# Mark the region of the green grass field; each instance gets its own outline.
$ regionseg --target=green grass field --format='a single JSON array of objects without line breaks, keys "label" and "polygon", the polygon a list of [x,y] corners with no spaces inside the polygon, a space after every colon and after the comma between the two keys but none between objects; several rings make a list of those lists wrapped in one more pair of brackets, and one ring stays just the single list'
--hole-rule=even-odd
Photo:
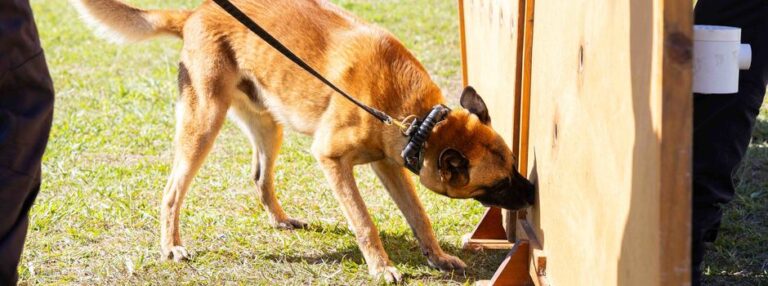
[{"label": "green grass field", "polygon": [[[275,171],[279,197],[288,214],[310,221],[310,229],[301,231],[281,231],[270,227],[249,178],[250,149],[247,141],[232,123],[227,123],[203,169],[199,173],[185,203],[182,218],[183,239],[194,257],[186,264],[159,261],[159,203],[170,167],[174,101],[177,95],[176,68],[181,41],[167,37],[125,46],[113,45],[92,35],[66,1],[33,0],[33,7],[57,92],[54,124],[43,167],[43,188],[32,211],[28,240],[19,270],[23,284],[173,285],[178,284],[246,285],[287,284],[370,284],[366,266],[340,210],[309,152],[310,138],[288,133]],[[503,258],[504,251],[472,252],[460,250],[460,236],[471,230],[485,208],[472,201],[448,200],[419,187],[420,196],[432,220],[436,233],[446,250],[462,258],[470,266],[466,275],[456,276],[429,269],[406,222],[367,167],[356,169],[360,188],[393,262],[405,274],[407,284],[463,284],[489,277]],[[726,215],[722,236],[708,257],[708,281],[715,283],[753,283],[765,280],[768,257],[768,194],[768,123],[762,120],[745,166],[738,173],[740,194]],[[457,93],[461,85],[456,0],[334,0],[341,6],[394,32],[424,64],[449,96]],[[132,4],[147,8],[193,8],[199,0],[130,0]]]},{"label": "green grass field", "polygon": [[[309,220],[311,227],[305,231],[282,231],[271,228],[249,178],[250,145],[234,124],[227,123],[204,167],[198,175],[185,203],[182,219],[182,235],[194,258],[188,263],[159,262],[159,204],[170,166],[178,52],[182,42],[172,38],[162,38],[132,45],[114,45],[94,36],[65,1],[32,1],[57,93],[54,125],[45,158],[43,188],[34,208],[26,249],[20,269],[22,281],[32,284],[226,284],[370,284],[367,268],[339,207],[309,152],[310,138],[289,133],[281,150],[276,173],[278,195],[288,214]],[[432,220],[436,233],[446,250],[464,259],[471,267],[466,276],[447,275],[428,267],[406,222],[368,167],[362,166],[356,170],[361,190],[391,258],[410,283],[456,283],[489,278],[505,252],[472,253],[460,250],[460,236],[471,230],[485,208],[473,201],[449,200],[420,188],[419,194]],[[460,62],[455,1],[343,1],[334,1],[364,18],[390,29],[422,60],[448,94],[458,93],[460,84]],[[195,7],[200,1],[169,1],[144,0],[128,2],[141,7],[158,8]]]}]

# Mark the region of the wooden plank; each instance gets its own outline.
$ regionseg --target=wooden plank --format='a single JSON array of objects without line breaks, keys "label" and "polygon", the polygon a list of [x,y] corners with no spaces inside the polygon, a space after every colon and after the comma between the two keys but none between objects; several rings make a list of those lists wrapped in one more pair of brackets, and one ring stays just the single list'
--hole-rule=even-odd
[{"label": "wooden plank", "polygon": [[[534,25],[534,0],[520,0],[519,3],[518,15],[525,15],[518,18],[518,34],[523,36],[517,38],[517,50],[518,58],[516,87],[515,106],[515,121],[519,123],[513,126],[513,152],[519,156],[518,169],[523,176],[527,178],[528,172],[527,164],[528,150],[529,126],[530,100],[532,44]],[[504,214],[507,236],[513,239],[516,237],[517,216],[515,212],[506,210]]]},{"label": "wooden plank", "polygon": [[494,129],[504,138],[511,148],[516,148],[513,143],[513,138],[515,122],[515,85],[518,81],[516,72],[518,52],[516,48],[518,31],[518,1],[502,0],[463,0],[462,4],[464,23],[466,61],[464,65],[466,69],[467,83],[475,88],[487,104]]},{"label": "wooden plank", "polygon": [[547,257],[540,242],[537,237],[535,229],[527,218],[527,213],[524,211],[518,211],[518,219],[516,232],[518,235],[519,239],[529,241],[530,245],[529,247],[530,251],[529,256],[530,257],[529,274],[532,279],[533,284],[537,286],[550,285],[546,277]]},{"label": "wooden plank", "polygon": [[[513,131],[512,150],[517,157],[519,159],[520,149],[520,128],[521,124],[518,124],[521,114],[521,103],[523,91],[523,65],[525,36],[520,36],[525,34],[525,17],[517,17],[516,53],[515,86],[515,91]],[[518,8],[517,15],[526,15],[525,8],[526,10],[526,0],[518,0]],[[518,170],[520,170],[519,160],[517,163]]]},{"label": "wooden plank", "polygon": [[[537,181],[539,200],[528,216],[547,255],[547,279],[554,285],[683,285],[682,277],[687,275],[687,226],[689,200],[684,199],[691,187],[686,182],[690,168],[690,113],[689,68],[685,64],[667,62],[677,46],[669,35],[670,23],[689,18],[692,7],[666,1],[594,0],[572,1],[538,0],[534,11],[536,26],[533,41],[530,99],[530,137],[527,162],[530,176]],[[674,28],[680,39],[691,34],[681,26],[691,24],[685,20]],[[679,8],[669,13],[668,4]],[[526,110],[524,87],[522,111]],[[671,261],[666,252],[675,250]],[[680,88],[669,90],[673,84],[681,84]]]},{"label": "wooden plank", "polygon": [[502,223],[502,211],[498,208],[492,207],[487,209],[481,220],[473,231],[462,238],[464,249],[476,250],[487,249],[509,249],[514,245],[507,239],[507,235]]},{"label": "wooden plank", "polygon": [[468,84],[467,60],[466,51],[466,41],[464,7],[464,0],[457,0],[458,2],[459,25],[460,31],[459,30],[460,36],[461,53],[462,73],[462,83],[465,88]]},{"label": "wooden plank", "polygon": [[521,286],[534,285],[528,273],[529,262],[530,244],[527,240],[518,240],[490,281],[488,285],[499,286],[505,285],[514,286]]},{"label": "wooden plank", "polygon": [[[691,130],[690,55],[692,14],[690,2],[677,0],[588,0],[572,1],[538,0],[530,10],[517,6],[517,11],[530,12],[530,16],[515,19],[536,22],[535,33],[523,30],[522,44],[505,42],[495,5],[505,5],[497,1],[465,0],[467,82],[476,86],[489,104],[495,128],[519,151],[520,165],[538,188],[537,204],[518,228],[531,228],[542,249],[531,249],[530,269],[535,277],[540,266],[545,264],[547,277],[533,281],[540,285],[650,285],[685,285],[689,283]],[[510,83],[498,74],[515,75],[514,90],[520,97],[510,98],[503,83]],[[509,63],[523,68],[510,71],[497,63]],[[515,56],[503,54],[515,50]]]},{"label": "wooden plank", "polygon": [[[519,0],[519,15],[525,15],[519,18],[518,25],[520,26],[518,30],[522,36],[518,38],[518,74],[516,86],[517,94],[515,98],[515,120],[517,123],[514,128],[514,134],[515,154],[518,154],[519,161],[517,167],[522,176],[528,177],[527,159],[528,155],[529,122],[530,104],[530,98],[532,47],[534,21],[533,17],[534,13],[534,0]],[[517,213],[505,210],[505,217],[509,218],[506,222],[507,227],[506,229],[508,237],[516,237],[517,225]]]},{"label": "wooden plank", "polygon": [[663,6],[663,22],[656,24],[663,27],[662,50],[663,56],[661,73],[662,89],[660,101],[662,105],[661,150],[660,158],[664,158],[661,163],[660,213],[659,218],[661,241],[660,254],[662,258],[659,267],[661,274],[661,285],[690,285],[690,257],[691,209],[686,206],[691,206],[692,130],[692,98],[691,94],[692,76],[692,28],[693,22],[690,1],[680,0],[663,0],[659,6]]},{"label": "wooden plank", "polygon": [[[520,158],[519,129],[520,125],[516,123],[520,115],[520,95],[522,90],[520,77],[523,66],[519,64],[523,56],[522,49],[523,37],[519,37],[523,32],[524,17],[517,17],[523,14],[524,5],[519,5],[526,0],[513,1],[505,0],[459,0],[459,11],[462,46],[463,79],[465,84],[472,85],[484,99],[489,107],[489,111],[494,127],[510,146],[514,154]],[[503,225],[507,232],[507,238],[511,241],[515,240],[515,215],[505,211]]]},{"label": "wooden plank", "polygon": [[518,166],[521,174],[526,177],[528,176],[528,170],[529,134],[530,136],[529,128],[531,88],[531,80],[532,58],[533,46],[534,14],[535,8],[534,0],[525,0],[524,10],[524,27],[523,42],[522,48],[523,52],[522,64],[521,65],[523,70],[521,75],[522,91],[520,96],[519,129],[519,157],[520,161]]},{"label": "wooden plank", "polygon": [[508,250],[512,248],[515,244],[505,239],[478,239],[464,238],[462,248],[464,249],[476,251],[481,250]]}]

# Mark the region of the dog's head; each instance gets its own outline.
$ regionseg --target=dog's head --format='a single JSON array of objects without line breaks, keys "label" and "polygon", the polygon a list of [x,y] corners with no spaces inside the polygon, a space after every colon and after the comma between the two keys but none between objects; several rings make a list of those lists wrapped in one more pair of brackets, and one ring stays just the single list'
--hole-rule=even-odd
[{"label": "dog's head", "polygon": [[484,204],[513,210],[527,207],[533,203],[535,194],[535,186],[516,171],[517,159],[505,142],[491,127],[489,114],[484,102],[472,87],[466,87],[461,96],[461,108],[454,109],[435,127],[425,146],[423,165],[419,174],[421,183],[433,191],[452,198],[473,198]]}]

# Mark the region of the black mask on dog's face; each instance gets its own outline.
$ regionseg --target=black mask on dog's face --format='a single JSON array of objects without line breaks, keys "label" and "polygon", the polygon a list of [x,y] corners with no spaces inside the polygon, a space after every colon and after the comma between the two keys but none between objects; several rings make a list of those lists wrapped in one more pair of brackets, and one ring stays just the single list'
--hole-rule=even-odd
[{"label": "black mask on dog's face", "polygon": [[525,208],[533,204],[535,200],[535,186],[521,175],[515,169],[510,177],[500,180],[495,184],[486,188],[483,194],[473,197],[476,200],[487,206],[493,206],[511,210],[516,210]]}]

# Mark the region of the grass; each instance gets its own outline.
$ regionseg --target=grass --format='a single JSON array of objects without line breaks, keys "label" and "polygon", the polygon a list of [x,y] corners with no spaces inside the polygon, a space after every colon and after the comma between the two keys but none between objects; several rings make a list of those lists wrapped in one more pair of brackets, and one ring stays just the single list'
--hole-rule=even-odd
[{"label": "grass", "polygon": [[[278,195],[288,214],[309,220],[311,227],[305,231],[280,231],[270,227],[249,178],[250,146],[233,124],[227,123],[204,167],[199,173],[185,202],[182,217],[182,235],[194,258],[188,263],[159,262],[159,201],[170,168],[174,102],[177,95],[176,70],[180,40],[163,38],[125,46],[114,45],[93,36],[66,1],[32,0],[33,7],[57,93],[54,124],[44,161],[42,190],[32,211],[28,238],[20,269],[22,284],[90,284],[113,285],[136,284],[371,284],[367,268],[342,214],[309,151],[310,138],[288,133],[281,152],[276,172]],[[436,234],[446,250],[464,259],[470,267],[466,276],[459,276],[441,273],[428,267],[409,228],[394,204],[367,167],[356,169],[361,190],[392,260],[406,277],[409,284],[459,284],[490,278],[505,252],[467,252],[460,249],[460,236],[471,230],[484,209],[475,202],[446,199],[420,188],[419,194],[432,220]],[[362,17],[390,29],[421,59],[447,94],[458,94],[460,84],[456,1],[433,0],[385,1],[338,0],[334,2]],[[196,7],[198,0],[131,0],[132,5],[149,8]]]},{"label": "grass", "polygon": [[740,168],[736,171],[734,177],[737,188],[737,194],[733,202],[726,206],[720,232],[717,241],[709,246],[705,257],[703,282],[707,285],[768,285],[768,102],[764,102],[754,131],[752,141]]},{"label": "grass", "polygon": [[[182,220],[183,235],[194,260],[182,264],[159,262],[158,235],[158,206],[171,160],[170,146],[173,132],[173,107],[177,92],[175,77],[180,40],[164,38],[127,46],[113,45],[97,38],[80,22],[66,1],[32,0],[33,7],[57,91],[56,111],[51,138],[44,160],[43,188],[31,213],[32,218],[26,248],[20,267],[22,284],[91,284],[114,285],[137,284],[257,284],[371,284],[364,261],[337,205],[308,151],[310,138],[288,133],[275,171],[279,196],[288,214],[311,221],[307,231],[281,231],[272,229],[248,179],[250,152],[247,141],[232,124],[227,123],[211,155],[197,177],[185,204]],[[394,264],[406,275],[408,284],[462,284],[489,278],[505,252],[466,252],[459,249],[461,235],[471,230],[484,208],[473,202],[446,199],[419,188],[419,193],[445,250],[462,257],[470,267],[467,276],[453,276],[428,268],[406,223],[371,172],[365,167],[357,169],[361,189]],[[705,283],[716,285],[759,285],[768,282],[768,107],[764,107],[743,167],[737,172],[738,196],[727,208],[720,237],[707,254]],[[335,0],[345,8],[392,31],[420,58],[447,95],[457,94],[460,85],[456,2],[443,0]],[[197,6],[198,0],[131,0],[136,6],[172,8]]]}]

